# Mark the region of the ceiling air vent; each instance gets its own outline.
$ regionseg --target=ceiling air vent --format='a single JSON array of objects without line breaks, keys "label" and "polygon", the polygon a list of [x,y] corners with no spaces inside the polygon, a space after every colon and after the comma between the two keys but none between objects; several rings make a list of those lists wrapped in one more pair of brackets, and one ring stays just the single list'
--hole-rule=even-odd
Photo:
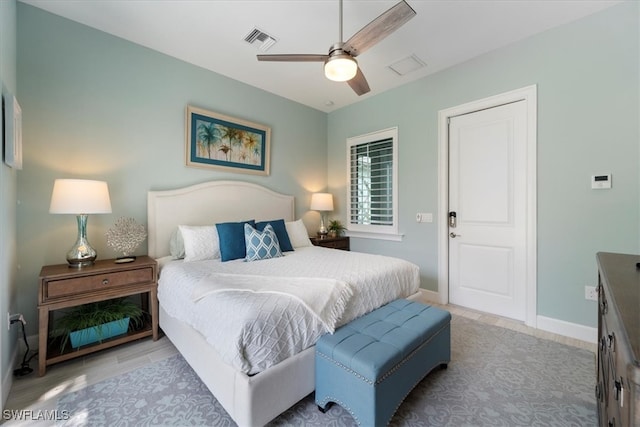
[{"label": "ceiling air vent", "polygon": [[248,43],[254,45],[258,47],[260,51],[266,51],[275,44],[277,40],[273,37],[266,33],[256,28],[255,28],[243,39]]},{"label": "ceiling air vent", "polygon": [[426,66],[427,65],[414,54],[399,61],[397,61],[387,67],[399,75],[402,76],[417,70]]}]

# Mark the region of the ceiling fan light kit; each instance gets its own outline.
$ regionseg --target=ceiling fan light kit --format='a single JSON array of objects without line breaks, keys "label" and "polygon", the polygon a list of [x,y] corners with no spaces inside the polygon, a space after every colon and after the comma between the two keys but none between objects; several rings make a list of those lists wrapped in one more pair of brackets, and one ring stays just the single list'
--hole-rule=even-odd
[{"label": "ceiling fan light kit", "polygon": [[324,62],[324,70],[326,78],[335,81],[342,82],[346,81],[358,96],[368,93],[370,89],[367,81],[362,71],[358,66],[355,57],[359,55],[395,31],[417,14],[406,1],[402,0],[394,6],[386,11],[368,24],[351,37],[347,42],[342,42],[342,0],[339,0],[339,42],[332,45],[328,55],[320,54],[289,54],[257,55],[258,61],[309,62]]},{"label": "ceiling fan light kit", "polygon": [[330,80],[340,82],[344,82],[352,79],[356,76],[358,68],[356,60],[348,54],[339,54],[338,55],[334,55],[327,59],[324,66],[325,77]]}]

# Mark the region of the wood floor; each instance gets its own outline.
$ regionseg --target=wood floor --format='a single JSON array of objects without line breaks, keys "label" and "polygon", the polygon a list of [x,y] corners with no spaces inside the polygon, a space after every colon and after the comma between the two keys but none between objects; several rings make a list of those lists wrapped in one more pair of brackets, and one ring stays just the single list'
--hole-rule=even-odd
[{"label": "wood floor", "polygon": [[[34,372],[22,378],[15,378],[4,410],[52,410],[56,408],[57,398],[64,394],[130,371],[147,364],[161,360],[177,353],[175,348],[165,336],[155,342],[149,339],[145,339],[48,367],[45,377],[37,377],[37,358],[31,362]],[[523,323],[451,305],[440,306],[454,314],[484,323],[502,327],[595,352],[596,344],[565,337],[527,327]],[[40,427],[47,425],[43,420],[30,423],[11,421],[5,425],[17,426],[36,425]]]}]

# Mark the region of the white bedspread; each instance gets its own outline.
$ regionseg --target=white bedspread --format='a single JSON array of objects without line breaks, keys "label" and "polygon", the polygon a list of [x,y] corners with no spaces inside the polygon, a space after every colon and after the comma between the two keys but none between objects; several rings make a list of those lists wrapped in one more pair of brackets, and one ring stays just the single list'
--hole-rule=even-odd
[{"label": "white bedspread", "polygon": [[232,292],[238,291],[281,294],[298,299],[323,325],[328,332],[333,333],[337,324],[340,320],[353,294],[351,287],[343,281],[326,278],[294,277],[273,276],[220,273],[213,273],[198,281],[191,295],[192,301],[196,303],[203,298],[213,293]]},{"label": "white bedspread", "polygon": [[337,326],[344,324],[394,299],[407,297],[419,289],[419,268],[412,263],[395,258],[316,247],[304,247],[292,252],[286,252],[284,257],[251,262],[239,260],[222,263],[218,260],[192,262],[172,261],[161,269],[158,292],[160,303],[168,314],[185,322],[201,333],[225,361],[246,374],[255,374],[313,345],[320,336],[328,331],[318,317],[312,314],[298,298],[280,293],[235,291],[216,292],[205,296],[194,303],[191,296],[201,280],[215,273],[297,278],[325,278],[347,283],[351,288],[353,295]]}]

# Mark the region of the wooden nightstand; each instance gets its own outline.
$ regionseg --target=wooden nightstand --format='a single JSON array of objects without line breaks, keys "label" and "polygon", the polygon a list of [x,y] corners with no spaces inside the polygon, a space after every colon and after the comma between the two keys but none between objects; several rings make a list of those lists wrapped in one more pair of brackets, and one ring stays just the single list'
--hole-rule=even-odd
[{"label": "wooden nightstand", "polygon": [[313,245],[318,246],[349,251],[350,249],[350,238],[346,236],[341,236],[337,237],[327,237],[323,238],[317,237],[311,237],[310,239]]},{"label": "wooden nightstand", "polygon": [[[154,341],[158,338],[157,262],[148,256],[138,256],[135,261],[123,264],[116,264],[114,259],[100,260],[91,266],[78,269],[70,267],[66,264],[44,266],[40,272],[38,300],[39,320],[39,375],[44,376],[47,366],[151,335]],[[54,346],[50,346],[49,333],[49,325],[54,310],[62,309],[105,300],[134,295],[148,294],[148,299],[142,298],[142,309],[150,313],[150,322],[142,329],[96,344],[84,346],[74,350],[66,350],[62,353]]]}]

